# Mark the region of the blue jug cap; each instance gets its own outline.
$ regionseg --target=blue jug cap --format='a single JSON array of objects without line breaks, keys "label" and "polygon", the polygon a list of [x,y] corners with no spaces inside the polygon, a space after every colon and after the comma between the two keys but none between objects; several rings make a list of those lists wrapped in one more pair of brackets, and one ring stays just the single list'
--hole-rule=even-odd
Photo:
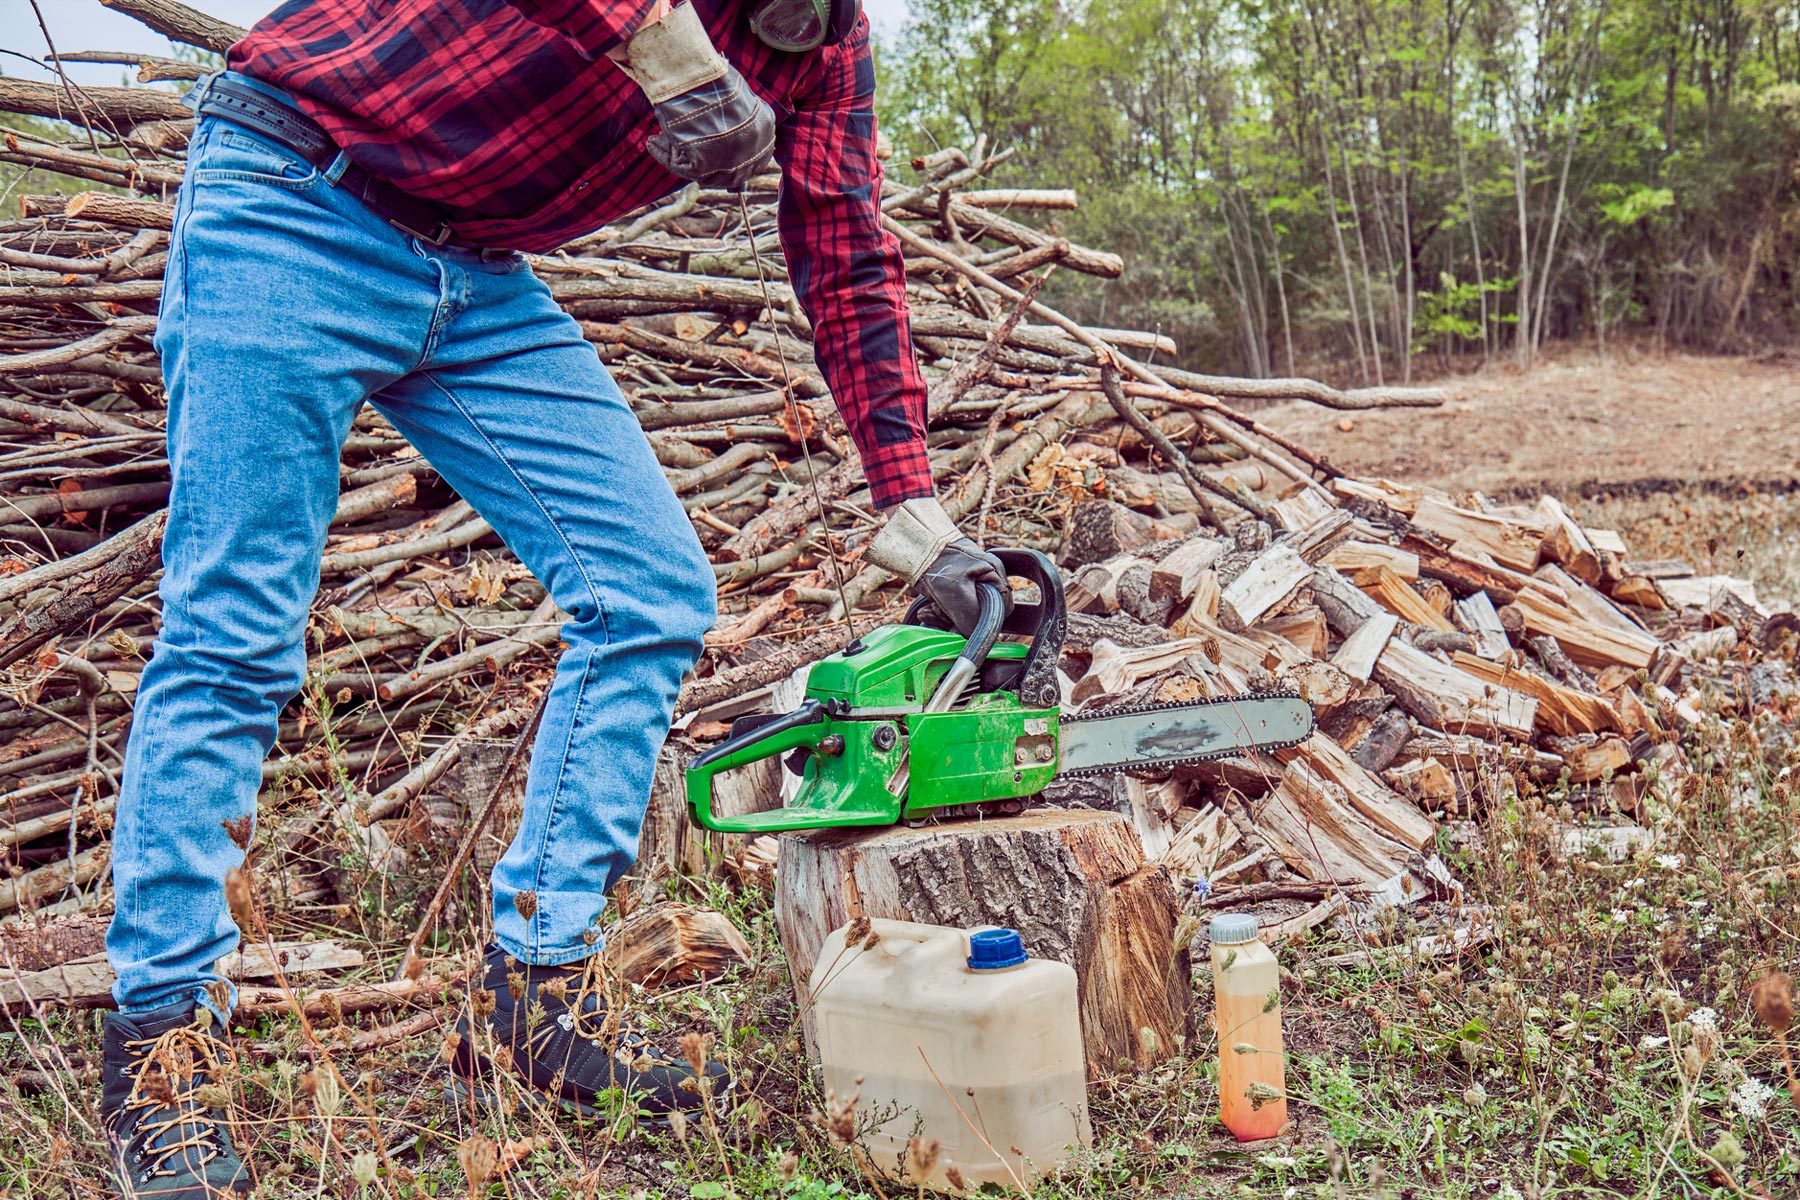
[{"label": "blue jug cap", "polygon": [[1020,933],[1014,929],[989,927],[972,931],[969,936],[970,951],[966,963],[969,969],[979,971],[999,970],[1018,966],[1028,961],[1029,956],[1026,951]]}]

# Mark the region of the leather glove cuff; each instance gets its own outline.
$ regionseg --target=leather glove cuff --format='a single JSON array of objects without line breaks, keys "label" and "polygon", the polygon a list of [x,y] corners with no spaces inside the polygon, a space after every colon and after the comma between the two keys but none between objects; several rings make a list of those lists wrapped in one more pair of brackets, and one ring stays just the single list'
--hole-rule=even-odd
[{"label": "leather glove cuff", "polygon": [[905,501],[889,510],[884,525],[871,542],[865,555],[866,561],[904,578],[910,588],[948,545],[962,536],[936,498],[913,498]]},{"label": "leather glove cuff", "polygon": [[714,47],[692,3],[683,3],[671,9],[661,20],[640,28],[623,46],[608,55],[636,83],[654,106],[725,76],[728,64]]}]

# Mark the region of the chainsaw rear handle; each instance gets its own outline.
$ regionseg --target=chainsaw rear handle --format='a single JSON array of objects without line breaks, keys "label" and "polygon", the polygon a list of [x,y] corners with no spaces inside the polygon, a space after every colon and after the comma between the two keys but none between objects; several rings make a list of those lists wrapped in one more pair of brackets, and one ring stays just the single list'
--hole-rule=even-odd
[{"label": "chainsaw rear handle", "polygon": [[815,699],[807,699],[797,708],[731,737],[690,760],[685,774],[688,799],[697,818],[704,827],[717,830],[727,818],[715,817],[712,810],[714,778],[719,775],[800,747],[816,749],[830,733],[828,705]]}]

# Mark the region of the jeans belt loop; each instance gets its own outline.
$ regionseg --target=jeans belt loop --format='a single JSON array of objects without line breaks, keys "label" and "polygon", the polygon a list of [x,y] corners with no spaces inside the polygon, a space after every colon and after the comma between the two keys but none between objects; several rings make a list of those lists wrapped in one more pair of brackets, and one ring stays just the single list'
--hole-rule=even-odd
[{"label": "jeans belt loop", "polygon": [[223,69],[206,73],[198,80],[186,95],[181,98],[182,103],[197,114],[199,107],[204,100],[214,82],[224,74]]},{"label": "jeans belt loop", "polygon": [[338,185],[343,175],[352,163],[346,151],[340,149],[331,163],[325,168],[323,175],[328,184],[334,187]]}]

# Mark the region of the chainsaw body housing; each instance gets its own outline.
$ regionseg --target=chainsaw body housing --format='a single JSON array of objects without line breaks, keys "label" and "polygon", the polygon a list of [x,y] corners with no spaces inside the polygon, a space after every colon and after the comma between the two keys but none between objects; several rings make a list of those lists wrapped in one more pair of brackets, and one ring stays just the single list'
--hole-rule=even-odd
[{"label": "chainsaw body housing", "polygon": [[[882,825],[927,817],[944,808],[1036,795],[1054,777],[1058,763],[1058,708],[1028,705],[1015,688],[1029,651],[1019,642],[996,642],[988,652],[980,674],[949,711],[927,712],[925,707],[968,644],[959,634],[903,623],[878,628],[810,668],[805,703],[793,713],[752,723],[689,765],[686,791],[694,821],[708,829],[740,833],[846,826]],[[713,812],[712,787],[715,775],[800,749],[800,789],[787,807],[731,817]]]}]

